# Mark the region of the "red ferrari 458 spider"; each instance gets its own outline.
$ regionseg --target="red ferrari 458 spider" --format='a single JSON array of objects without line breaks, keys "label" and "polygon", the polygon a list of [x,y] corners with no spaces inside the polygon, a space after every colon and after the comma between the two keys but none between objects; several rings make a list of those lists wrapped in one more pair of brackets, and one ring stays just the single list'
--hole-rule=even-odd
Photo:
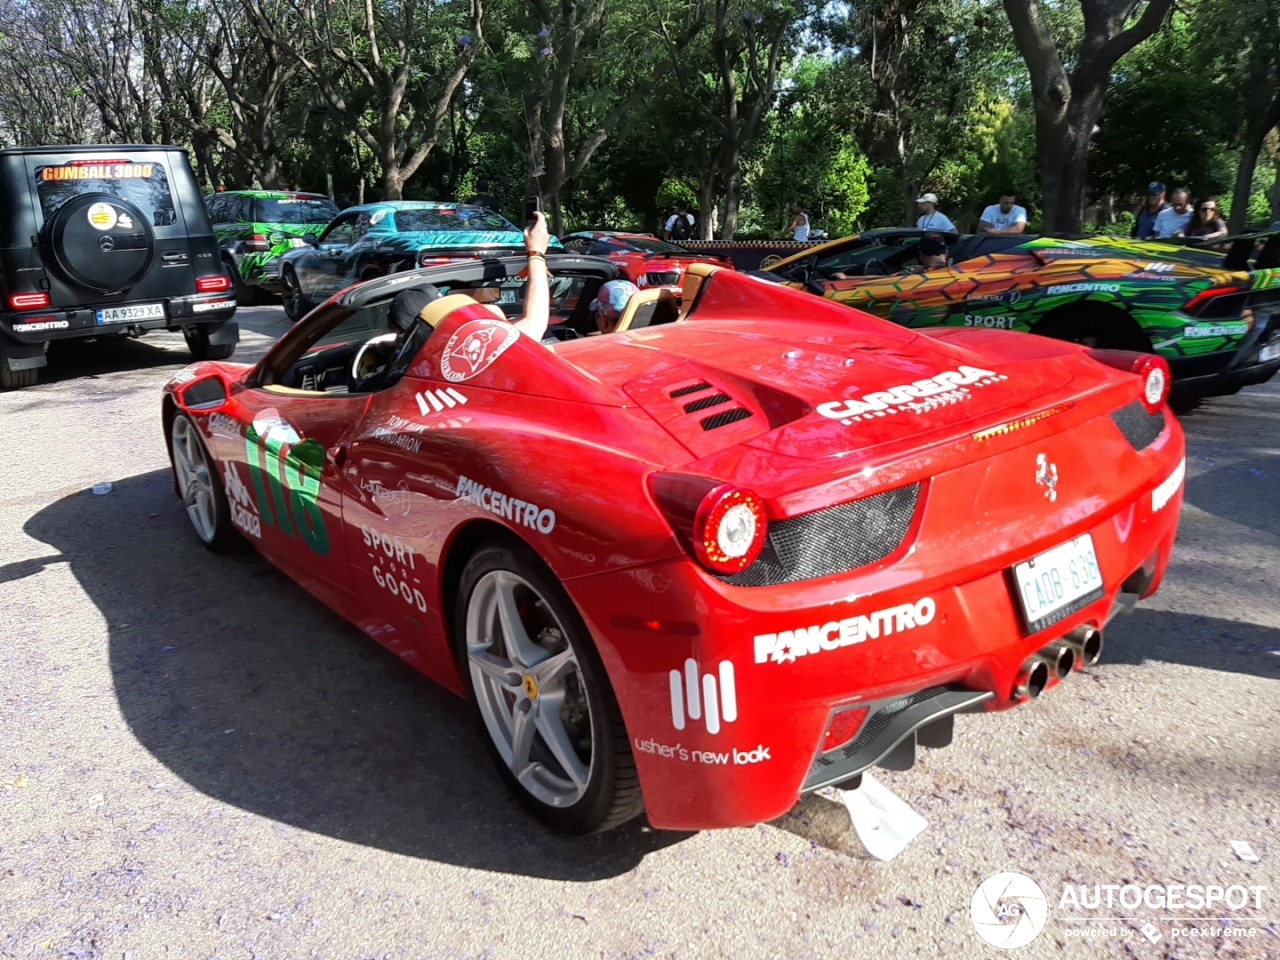
[{"label": "red ferrari 458 spider", "polygon": [[[1103,631],[1114,614],[1158,589],[1176,537],[1185,468],[1183,432],[1165,405],[1169,375],[1162,359],[987,329],[912,330],[728,270],[695,264],[686,277],[683,314],[614,334],[537,343],[460,291],[492,284],[516,291],[523,260],[433,268],[379,279],[339,293],[284,336],[256,366],[210,361],[186,368],[166,386],[162,411],[177,487],[199,539],[215,550],[246,540],[308,590],[431,678],[472,699],[500,770],[520,798],[554,828],[580,833],[611,827],[645,810],[655,827],[693,829],[753,824],[785,814],[805,792],[854,781],[869,767],[908,768],[919,748],[949,744],[956,713],[998,711],[1031,700],[1100,656]],[[610,270],[551,257],[561,305],[588,301]],[[388,307],[397,292],[429,282],[453,291],[400,327]]]}]

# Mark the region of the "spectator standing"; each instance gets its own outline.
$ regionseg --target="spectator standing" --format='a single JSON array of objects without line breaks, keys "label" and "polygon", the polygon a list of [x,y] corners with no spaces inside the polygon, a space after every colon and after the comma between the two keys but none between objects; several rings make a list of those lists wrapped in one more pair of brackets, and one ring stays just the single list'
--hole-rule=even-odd
[{"label": "spectator standing", "polygon": [[1200,201],[1191,222],[1187,226],[1184,235],[1188,237],[1197,237],[1208,243],[1228,235],[1229,231],[1227,224],[1221,217],[1217,201],[1211,198],[1207,198]]},{"label": "spectator standing", "polygon": [[665,231],[665,239],[678,243],[692,238],[695,225],[695,219],[692,214],[687,212],[687,206],[682,202],[676,202],[673,214],[666,220]]},{"label": "spectator standing", "polygon": [[1166,185],[1160,181],[1154,181],[1149,184],[1144,205],[1137,213],[1134,227],[1130,236],[1139,239],[1151,239],[1157,236],[1156,220],[1160,213],[1167,208],[1166,197]]},{"label": "spectator standing", "polygon": [[933,193],[925,193],[916,200],[921,214],[916,223],[917,228],[921,229],[948,232],[958,232],[953,222],[944,214],[938,210],[938,196]]},{"label": "spectator standing", "polygon": [[490,186],[487,180],[483,179],[477,181],[477,193],[465,201],[468,204],[480,206],[494,212],[500,212],[501,204],[499,200],[489,192]]},{"label": "spectator standing", "polygon": [[999,203],[987,206],[980,217],[979,232],[984,234],[999,235],[1021,235],[1025,230],[1028,218],[1026,209],[1016,203],[1016,193],[1010,189],[1000,194]]},{"label": "spectator standing", "polygon": [[793,233],[793,240],[803,242],[808,241],[811,227],[809,217],[802,204],[798,203],[793,205],[794,216],[790,228]]},{"label": "spectator standing", "polygon": [[1155,236],[1162,239],[1183,236],[1194,215],[1190,200],[1189,190],[1184,187],[1173,190],[1171,197],[1171,203],[1159,212],[1155,222]]}]

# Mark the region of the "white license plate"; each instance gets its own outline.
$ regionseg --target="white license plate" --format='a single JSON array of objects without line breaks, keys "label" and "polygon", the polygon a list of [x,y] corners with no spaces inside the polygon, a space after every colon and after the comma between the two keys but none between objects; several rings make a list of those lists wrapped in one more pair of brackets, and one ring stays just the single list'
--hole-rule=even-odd
[{"label": "white license plate", "polygon": [[518,298],[516,290],[504,289],[500,291],[499,303],[504,304],[513,304],[517,303]]},{"label": "white license plate", "polygon": [[96,309],[96,320],[98,324],[116,323],[165,318],[165,309],[163,303],[153,303]]},{"label": "white license plate", "polygon": [[1034,633],[1066,618],[1104,595],[1104,586],[1091,536],[1086,534],[1015,566],[1014,574],[1028,631]]},{"label": "white license plate", "polygon": [[1259,354],[1259,362],[1266,362],[1280,357],[1280,341],[1266,345],[1263,347]]}]

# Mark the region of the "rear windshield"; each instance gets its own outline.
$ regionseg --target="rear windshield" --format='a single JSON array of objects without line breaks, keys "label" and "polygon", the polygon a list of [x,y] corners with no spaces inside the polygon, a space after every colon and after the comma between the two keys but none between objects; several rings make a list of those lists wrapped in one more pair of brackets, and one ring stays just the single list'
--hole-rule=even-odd
[{"label": "rear windshield", "polygon": [[481,207],[463,207],[459,208],[433,208],[401,210],[394,211],[394,220],[397,230],[402,232],[469,231],[498,232],[512,231],[518,233],[518,228],[498,214]]},{"label": "rear windshield", "polygon": [[75,161],[67,164],[40,166],[35,169],[37,192],[44,219],[49,220],[57,209],[71,199],[88,194],[103,193],[131,202],[141,210],[153,227],[166,226],[176,223],[177,215],[164,166],[158,163],[138,163],[117,159]]},{"label": "rear windshield", "polygon": [[641,236],[617,236],[613,237],[602,238],[602,243],[606,245],[613,245],[615,249],[631,250],[649,253],[662,254],[686,254],[690,252],[682,247],[653,238]]},{"label": "rear windshield", "polygon": [[[445,283],[439,284],[442,292],[467,294],[479,302],[498,306],[509,319],[519,319],[524,314],[527,283],[527,277],[511,277],[499,280],[487,281],[478,285],[462,284],[457,285]],[[552,276],[549,281],[550,307],[550,316],[553,323],[567,319],[571,317],[585,291],[586,281],[582,276]]]},{"label": "rear windshield", "polygon": [[256,199],[255,204],[255,217],[254,222],[272,224],[326,224],[339,214],[339,209],[335,203],[327,198],[295,197]]}]

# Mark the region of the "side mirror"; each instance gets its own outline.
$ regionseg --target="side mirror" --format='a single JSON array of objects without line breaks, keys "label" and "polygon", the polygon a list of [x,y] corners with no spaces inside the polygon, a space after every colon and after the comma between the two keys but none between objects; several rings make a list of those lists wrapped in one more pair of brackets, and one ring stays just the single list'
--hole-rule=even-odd
[{"label": "side mirror", "polygon": [[304,234],[301,239],[307,244],[313,246],[318,246],[319,240],[318,235],[313,232],[309,232]]},{"label": "side mirror", "polygon": [[180,407],[185,410],[197,409],[203,412],[215,410],[225,404],[230,394],[228,381],[217,373],[198,378],[177,392],[177,400]]}]

